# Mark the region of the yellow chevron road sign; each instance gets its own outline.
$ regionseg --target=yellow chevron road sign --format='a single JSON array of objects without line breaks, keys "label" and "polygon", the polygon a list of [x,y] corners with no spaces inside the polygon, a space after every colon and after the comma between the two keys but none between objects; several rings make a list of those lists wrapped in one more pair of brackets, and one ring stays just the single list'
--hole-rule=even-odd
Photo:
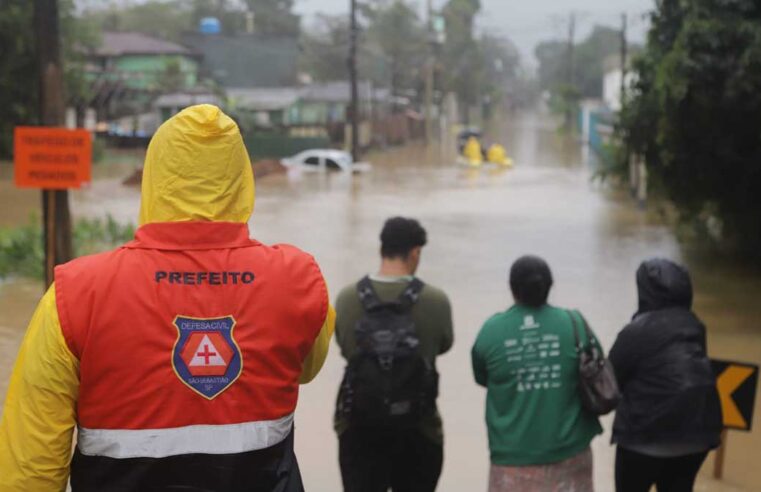
[{"label": "yellow chevron road sign", "polygon": [[717,378],[717,385],[721,401],[724,423],[725,428],[751,431],[756,395],[759,367],[755,365],[732,361],[712,360],[712,366]]}]

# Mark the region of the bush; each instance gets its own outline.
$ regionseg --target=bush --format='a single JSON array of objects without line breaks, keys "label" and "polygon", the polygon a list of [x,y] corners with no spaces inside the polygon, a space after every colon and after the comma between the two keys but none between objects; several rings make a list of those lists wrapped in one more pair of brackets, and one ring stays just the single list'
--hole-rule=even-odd
[{"label": "bush", "polygon": [[92,143],[92,162],[98,164],[96,163],[100,163],[104,160],[106,149],[106,143],[104,138],[94,137]]},{"label": "bush", "polygon": [[[34,216],[25,224],[20,226],[7,228],[0,228],[0,278],[15,275],[40,279],[44,277],[44,249],[42,229],[39,217]],[[76,222],[72,234],[75,257],[90,254],[107,250],[131,240],[134,235],[135,229],[132,224],[121,225],[108,214],[105,219],[82,219]]]},{"label": "bush", "polygon": [[738,251],[761,258],[761,221],[758,214],[761,209],[761,116],[761,4],[755,0],[693,0],[689,1],[665,0],[657,3],[646,49],[633,65],[638,77],[618,121],[619,134],[628,148],[646,158],[650,185],[661,185],[667,196],[678,208],[683,221],[698,224],[736,246]]}]

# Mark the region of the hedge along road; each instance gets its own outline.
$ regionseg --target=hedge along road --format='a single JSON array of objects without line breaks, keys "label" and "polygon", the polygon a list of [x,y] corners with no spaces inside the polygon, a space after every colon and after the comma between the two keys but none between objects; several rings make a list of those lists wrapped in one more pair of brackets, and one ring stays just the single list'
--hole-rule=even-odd
[{"label": "hedge along road", "polygon": [[[510,303],[505,279],[510,263],[522,253],[542,254],[553,267],[556,283],[550,301],[583,310],[607,349],[636,308],[635,269],[642,258],[662,254],[685,262],[693,269],[696,310],[708,326],[709,351],[713,357],[761,363],[761,303],[761,274],[750,272],[742,265],[724,261],[681,247],[656,211],[639,212],[625,192],[613,192],[589,181],[592,173],[577,144],[558,138],[553,125],[537,115],[526,115],[505,126],[504,143],[517,164],[515,170],[471,170],[458,167],[449,153],[413,145],[367,156],[374,165],[372,173],[355,176],[337,175],[270,176],[257,183],[257,205],[251,224],[252,235],[263,242],[291,242],[316,255],[334,296],[340,288],[378,267],[378,232],[384,219],[395,214],[418,217],[429,231],[429,245],[425,248],[419,274],[426,281],[444,288],[453,302],[456,334],[455,348],[437,362],[441,377],[440,409],[445,423],[445,463],[439,491],[486,490],[488,455],[483,415],[484,391],[473,383],[469,358],[470,347],[483,320]],[[305,481],[312,492],[340,491],[336,441],[331,424],[336,392],[343,370],[343,361],[334,345],[324,369],[316,381],[302,389],[297,417],[297,448]],[[13,359],[41,288],[36,282],[17,280],[0,283],[0,394],[4,395]],[[72,206],[75,216],[100,216],[107,212],[124,221],[136,220],[140,191],[120,185],[120,170],[97,171],[93,187],[73,193]],[[711,458],[704,467],[697,490],[758,490],[761,486],[761,471],[753,461],[761,447],[761,430],[750,434],[731,432],[723,486],[710,480]],[[1,170],[0,195],[15,207],[0,207],[0,224],[19,222],[38,204],[38,193],[11,191],[8,169]],[[605,419],[606,433],[594,441],[596,487],[601,492],[612,491],[613,449],[608,445],[610,419]]]}]

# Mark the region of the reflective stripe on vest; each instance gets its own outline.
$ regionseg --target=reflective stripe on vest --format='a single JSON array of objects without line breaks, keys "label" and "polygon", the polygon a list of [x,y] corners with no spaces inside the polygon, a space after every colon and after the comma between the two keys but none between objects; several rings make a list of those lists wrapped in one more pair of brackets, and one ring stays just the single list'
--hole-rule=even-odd
[{"label": "reflective stripe on vest", "polygon": [[132,458],[161,458],[170,456],[199,453],[204,454],[228,454],[241,453],[269,448],[283,441],[290,434],[293,423],[293,413],[276,420],[249,422],[236,424],[216,425],[194,425],[183,427],[159,429],[95,429],[79,428],[77,439],[77,446],[82,454],[92,456],[100,456],[119,459]]}]

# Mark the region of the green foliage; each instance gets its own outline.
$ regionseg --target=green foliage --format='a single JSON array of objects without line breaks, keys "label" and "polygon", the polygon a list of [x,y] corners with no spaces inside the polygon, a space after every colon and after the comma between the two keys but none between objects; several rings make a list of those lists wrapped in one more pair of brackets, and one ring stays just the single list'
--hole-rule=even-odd
[{"label": "green foliage", "polygon": [[93,163],[100,163],[104,161],[106,150],[106,144],[105,139],[95,137],[92,142],[92,159]]},{"label": "green foliage", "polygon": [[720,221],[724,238],[757,255],[761,244],[761,192],[761,98],[761,4],[752,0],[695,0],[691,2],[663,0],[654,14],[646,50],[634,65],[639,78],[618,122],[618,133],[629,148],[645,156],[651,178],[661,184],[686,221],[692,221],[697,217]]},{"label": "green foliage", "polygon": [[44,275],[44,250],[41,225],[38,220],[30,220],[27,224],[14,228],[0,228],[0,278],[13,274],[41,279]]},{"label": "green foliage", "polygon": [[170,59],[166,64],[163,71],[158,74],[156,82],[156,87],[163,92],[175,92],[184,89],[186,84],[185,79],[185,75],[178,59]]},{"label": "green foliage", "polygon": [[104,8],[88,9],[83,16],[86,21],[99,26],[106,31],[131,31],[144,33],[170,40],[178,41],[183,31],[191,28],[191,11],[186,8],[188,2],[150,0],[143,3],[119,6],[117,3],[113,3]]},{"label": "green foliage", "polygon": [[[347,61],[349,41],[349,24],[346,16],[332,16],[321,14],[316,17],[315,24],[302,32],[300,43],[302,50],[299,62],[300,68],[311,76],[315,81],[332,81],[348,77]],[[360,67],[360,72],[366,76],[367,72]],[[361,56],[360,61],[366,60],[365,56]]]},{"label": "green foliage", "polygon": [[[593,30],[585,40],[574,46],[573,65],[573,79],[572,84],[576,87],[580,97],[591,98],[602,98],[602,83],[605,70],[605,60],[619,54],[621,45],[620,34],[619,30],[601,26],[595,26]],[[539,62],[538,73],[539,83],[542,89],[552,92],[557,92],[561,87],[570,85],[569,74],[570,73],[568,43],[560,41],[548,41],[538,44],[535,50],[535,54]]]},{"label": "green foliage", "polygon": [[574,115],[576,113],[581,95],[577,87],[572,85],[560,83],[550,94],[549,107],[552,112],[556,114],[567,114]]},{"label": "green foliage", "polygon": [[27,0],[3,0],[0,4],[0,158],[10,156],[12,152],[13,138],[13,127],[21,123],[31,124],[37,119],[37,94],[36,85],[37,70],[33,54],[34,44],[34,37],[32,29],[32,15],[31,2]]},{"label": "green foliage", "polygon": [[[12,153],[13,127],[20,125],[34,125],[38,120],[38,73],[35,57],[35,42],[33,24],[33,2],[26,0],[3,0],[0,4],[0,158],[9,157]],[[84,78],[84,61],[82,53],[86,48],[94,46],[97,42],[99,37],[97,26],[76,17],[74,0],[59,0],[59,8],[65,92],[68,102],[75,104],[85,95],[87,88]]]},{"label": "green foliage", "polygon": [[388,61],[389,69],[390,86],[392,93],[396,95],[405,90],[410,90],[416,88],[422,74],[421,67],[425,67],[427,50],[425,28],[421,23],[415,10],[411,5],[401,0],[395,0],[391,3],[367,10],[366,15],[370,21],[366,34],[367,39],[372,45],[376,46]]},{"label": "green foliage", "polygon": [[75,16],[75,0],[63,0],[58,3],[61,7],[61,33],[63,52],[64,90],[68,103],[82,108],[92,96],[91,91],[91,83],[87,80],[86,73],[87,58],[86,53],[96,48],[100,41],[100,26],[88,19]]},{"label": "green foliage", "polygon": [[244,0],[248,7],[255,15],[254,24],[256,32],[268,34],[273,34],[293,36],[298,36],[300,31],[300,17],[293,13],[294,0]]},{"label": "green foliage", "polygon": [[[44,274],[44,250],[42,228],[39,218],[33,216],[26,224],[16,227],[0,228],[0,278],[15,275],[36,278],[42,278]],[[73,242],[75,250],[75,257],[104,251],[126,242],[133,238],[135,230],[133,224],[121,225],[108,215],[105,220],[99,219],[83,219],[76,222],[73,232]]]},{"label": "green foliage", "polygon": [[300,17],[293,13],[293,0],[247,0],[243,1],[229,0],[147,0],[147,1],[128,4],[113,2],[106,6],[92,3],[85,13],[85,18],[106,30],[119,31],[134,31],[174,41],[181,41],[184,32],[197,30],[200,19],[207,17],[216,17],[220,22],[223,33],[232,34],[243,32],[246,26],[245,12],[249,10],[254,12],[254,30],[260,33],[295,36],[299,34]]},{"label": "green foliage", "polygon": [[464,123],[468,124],[468,107],[478,103],[479,99],[480,84],[483,77],[483,59],[479,45],[473,35],[475,17],[481,6],[479,0],[449,0],[445,5],[442,13],[446,22],[446,41],[443,48],[444,74],[444,85],[447,90],[455,92],[464,112],[463,117]]},{"label": "green foliage", "polygon": [[76,257],[95,253],[107,250],[124,243],[133,239],[135,233],[135,229],[134,225],[130,224],[123,225],[117,222],[111,215],[107,215],[105,220],[99,218],[87,219],[82,219],[76,222],[73,233],[73,242]]},{"label": "green foliage", "polygon": [[[494,102],[501,100],[518,78],[520,62],[518,51],[508,39],[488,33],[474,39],[473,28],[474,17],[481,5],[476,0],[451,0],[445,5],[443,13],[447,21],[445,46],[438,47],[436,89],[455,92],[465,108],[487,100]],[[431,48],[426,25],[418,16],[415,4],[409,0],[373,0],[359,4],[361,20],[358,61],[361,78],[372,81],[381,86],[388,86],[395,95],[407,95],[416,103],[422,104],[426,62]],[[302,33],[301,44],[303,49],[300,64],[302,69],[318,81],[341,79],[347,77],[346,64],[349,41],[349,26],[345,16],[323,16],[317,16],[317,22]]]}]

